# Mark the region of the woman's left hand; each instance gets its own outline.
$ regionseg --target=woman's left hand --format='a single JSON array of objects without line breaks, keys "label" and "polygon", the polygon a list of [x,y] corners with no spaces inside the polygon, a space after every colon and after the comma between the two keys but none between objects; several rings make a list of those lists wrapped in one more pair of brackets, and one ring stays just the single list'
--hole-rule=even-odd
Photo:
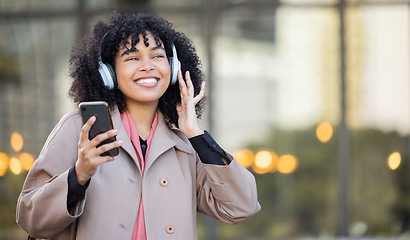
[{"label": "woman's left hand", "polygon": [[203,134],[204,132],[199,126],[195,109],[195,105],[204,97],[205,93],[205,82],[202,82],[200,91],[198,95],[194,97],[194,87],[191,80],[188,70],[185,74],[186,84],[183,78],[181,70],[178,73],[178,79],[180,91],[181,100],[181,104],[177,106],[178,120],[179,129],[189,138],[199,135]]}]

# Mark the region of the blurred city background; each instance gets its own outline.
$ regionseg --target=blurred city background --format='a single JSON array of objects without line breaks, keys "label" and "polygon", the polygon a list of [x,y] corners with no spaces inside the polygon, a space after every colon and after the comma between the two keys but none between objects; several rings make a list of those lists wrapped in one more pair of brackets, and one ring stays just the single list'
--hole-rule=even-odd
[{"label": "blurred city background", "polygon": [[66,95],[71,82],[68,76],[68,61],[73,43],[86,34],[94,23],[101,19],[107,22],[111,11],[115,9],[121,12],[152,12],[172,22],[177,30],[185,33],[193,42],[202,61],[207,83],[208,104],[206,113],[201,122],[212,134],[224,149],[234,154],[239,162],[255,174],[258,186],[258,195],[262,208],[260,213],[238,225],[226,225],[198,214],[198,239],[207,240],[327,239],[340,238],[392,239],[410,239],[410,15],[410,0],[123,0],[0,0],[0,240],[24,239],[26,235],[15,223],[16,202],[27,173],[53,127],[65,113],[77,108]]}]

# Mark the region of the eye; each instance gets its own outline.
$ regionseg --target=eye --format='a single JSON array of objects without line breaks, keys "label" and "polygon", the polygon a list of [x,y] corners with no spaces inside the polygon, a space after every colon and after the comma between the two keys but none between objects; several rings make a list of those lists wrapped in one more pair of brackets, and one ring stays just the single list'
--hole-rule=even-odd
[{"label": "eye", "polygon": [[136,57],[130,57],[125,60],[126,61],[134,61],[135,59],[135,61],[139,59]]},{"label": "eye", "polygon": [[166,57],[162,54],[156,54],[152,57],[155,59],[161,58],[165,58]]}]

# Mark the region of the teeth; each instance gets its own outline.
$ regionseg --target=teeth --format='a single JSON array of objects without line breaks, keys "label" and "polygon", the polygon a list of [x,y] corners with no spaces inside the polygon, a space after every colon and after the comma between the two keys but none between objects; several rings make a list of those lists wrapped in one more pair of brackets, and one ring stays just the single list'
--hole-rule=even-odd
[{"label": "teeth", "polygon": [[158,80],[154,78],[151,78],[147,79],[143,79],[136,81],[139,83],[156,83],[157,81]]}]

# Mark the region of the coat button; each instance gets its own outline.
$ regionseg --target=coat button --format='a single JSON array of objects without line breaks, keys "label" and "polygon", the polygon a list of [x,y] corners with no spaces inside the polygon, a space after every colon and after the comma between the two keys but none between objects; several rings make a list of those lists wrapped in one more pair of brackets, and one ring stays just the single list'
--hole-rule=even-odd
[{"label": "coat button", "polygon": [[173,234],[175,231],[175,227],[173,225],[170,225],[166,226],[166,232],[169,234]]},{"label": "coat button", "polygon": [[168,180],[165,178],[161,178],[160,183],[160,184],[162,187],[166,187],[168,184]]}]

